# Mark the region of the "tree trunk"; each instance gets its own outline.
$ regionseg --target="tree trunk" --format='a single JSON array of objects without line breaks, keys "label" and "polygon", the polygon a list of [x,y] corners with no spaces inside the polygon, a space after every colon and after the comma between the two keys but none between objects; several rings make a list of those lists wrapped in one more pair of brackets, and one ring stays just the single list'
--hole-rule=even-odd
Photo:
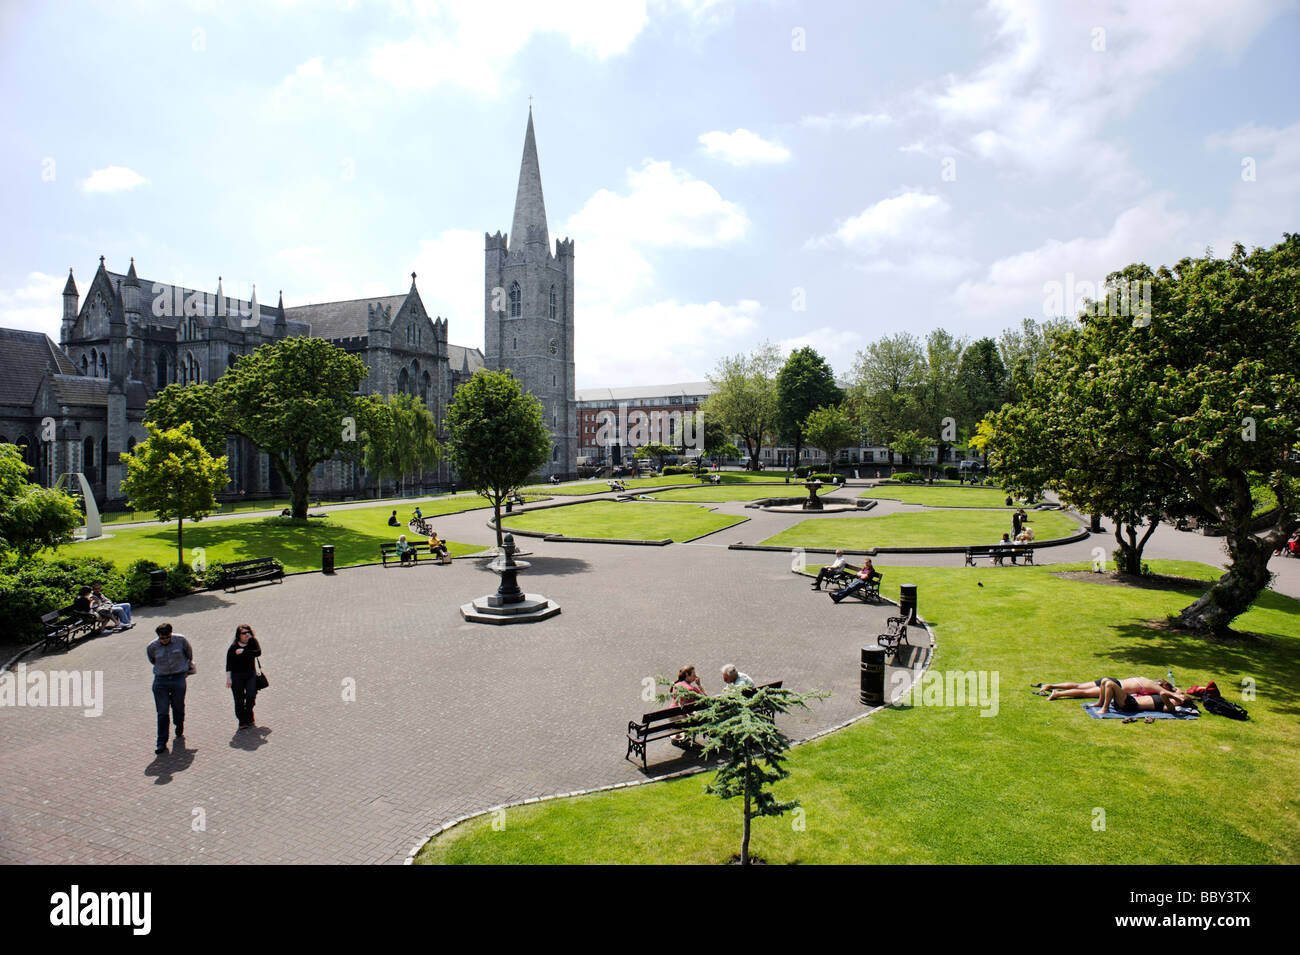
[{"label": "tree trunk", "polygon": [[177,541],[178,549],[178,568],[185,565],[184,557],[183,542],[183,516],[178,513]]},{"label": "tree trunk", "polygon": [[1266,588],[1271,578],[1267,565],[1272,553],[1272,546],[1258,540],[1249,531],[1229,538],[1230,565],[1227,572],[1200,598],[1180,612],[1175,621],[1178,626],[1207,634],[1225,632],[1235,618],[1248,609],[1260,592]]},{"label": "tree trunk", "polygon": [[751,762],[747,754],[746,761],[743,834],[741,852],[741,865],[749,865],[749,848],[751,829],[751,801],[750,786]]},{"label": "tree trunk", "polygon": [[[1149,517],[1146,530],[1139,541],[1137,534],[1137,526],[1115,521],[1114,536],[1119,546],[1119,554],[1116,560],[1118,573],[1140,575],[1142,571],[1142,556],[1145,545],[1160,522],[1156,519]],[[1128,538],[1126,542],[1121,535],[1121,527]]]},{"label": "tree trunk", "polygon": [[494,521],[497,545],[499,551],[503,552],[503,536],[501,528],[501,495],[495,494],[493,496]]},{"label": "tree trunk", "polygon": [[291,515],[294,520],[307,520],[310,480],[310,470],[304,470],[295,476],[291,486]]}]

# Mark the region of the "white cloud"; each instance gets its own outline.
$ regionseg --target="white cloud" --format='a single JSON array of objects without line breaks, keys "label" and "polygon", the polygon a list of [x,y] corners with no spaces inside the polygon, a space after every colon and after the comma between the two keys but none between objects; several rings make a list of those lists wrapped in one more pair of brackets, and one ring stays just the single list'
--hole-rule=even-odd
[{"label": "white cloud", "polygon": [[452,343],[482,348],[484,305],[484,235],[481,230],[447,229],[434,238],[421,240],[412,268],[417,274],[417,287],[427,312],[433,317],[439,316],[449,320],[449,339]]},{"label": "white cloud", "polygon": [[898,245],[911,246],[949,241],[947,222],[951,208],[947,200],[936,194],[913,188],[893,197],[879,201],[840,223],[832,234],[810,241],[810,247],[823,247],[839,244],[857,251],[873,253],[885,247]]},{"label": "white cloud", "polygon": [[804,347],[812,347],[827,360],[838,376],[846,378],[851,368],[857,351],[866,345],[865,337],[850,328],[819,327],[792,337],[781,339],[776,343],[783,356],[796,349]]},{"label": "white cloud", "polygon": [[274,109],[281,109],[290,98],[297,100],[304,96],[313,95],[324,101],[333,101],[352,98],[353,82],[344,78],[341,71],[348,69],[345,65],[336,66],[327,71],[322,57],[314,57],[298,65],[293,72],[284,78],[272,93],[271,102]]},{"label": "white cloud", "polygon": [[12,291],[0,290],[0,327],[42,332],[50,336],[55,342],[59,341],[63,301],[61,295],[67,277],[36,272],[30,272],[25,285]]},{"label": "white cloud", "polygon": [[744,128],[738,128],[732,134],[714,130],[698,136],[708,155],[736,166],[742,166],[759,163],[779,163],[787,161],[791,155],[790,150],[778,142],[765,140],[760,136]]},{"label": "white cloud", "polygon": [[888,274],[906,278],[937,283],[951,282],[977,269],[980,265],[973,258],[960,255],[951,255],[918,250],[907,253],[901,261],[887,258],[869,260],[860,267],[865,271],[876,274]]},{"label": "white cloud", "polygon": [[921,98],[943,122],[957,128],[977,154],[993,162],[1040,175],[1057,175],[1085,168],[1101,184],[1138,185],[1124,148],[1106,140],[1106,125],[1125,114],[1166,75],[1182,67],[1207,46],[1235,56],[1284,5],[1278,0],[1225,4],[1215,0],[1112,0],[1103,6],[1055,3],[1050,0],[991,0],[987,13],[995,22],[996,51],[981,68],[968,75],[947,77],[937,91],[924,92]]},{"label": "white cloud", "polygon": [[86,179],[81,184],[84,191],[90,193],[107,193],[130,190],[148,182],[148,180],[130,168],[118,166],[111,166],[95,171]]},{"label": "white cloud", "polygon": [[1107,274],[1134,262],[1145,262],[1153,267],[1173,262],[1185,255],[1199,255],[1203,250],[1195,236],[1190,216],[1168,208],[1170,196],[1159,193],[1121,212],[1105,235],[1081,236],[1065,241],[1050,239],[1035,248],[993,261],[983,279],[961,282],[950,298],[965,318],[999,318],[1009,325],[1023,317],[1052,317],[1048,282],[1078,289],[1081,283],[1101,284]]},{"label": "white cloud", "polygon": [[644,0],[608,4],[605,0],[574,0],[561,4],[545,4],[524,0],[498,0],[488,5],[477,0],[454,0],[448,3],[413,4],[410,10],[413,35],[406,39],[374,47],[368,59],[369,70],[376,76],[401,90],[427,90],[445,82],[488,94],[496,92],[503,77],[509,74],[504,67],[536,34],[553,33],[567,39],[571,49],[603,60],[626,51],[648,21]]},{"label": "white cloud", "polygon": [[799,122],[805,127],[817,129],[856,129],[864,127],[878,127],[892,124],[895,120],[886,112],[843,114],[833,112],[824,114],[804,115]]},{"label": "white cloud", "polygon": [[1206,138],[1207,148],[1223,156],[1225,174],[1231,177],[1230,205],[1218,226],[1206,241],[1219,256],[1228,254],[1234,241],[1248,246],[1270,246],[1281,241],[1283,231],[1295,231],[1296,210],[1300,208],[1300,122],[1285,128],[1278,129],[1247,124],[1226,133],[1216,133]]}]

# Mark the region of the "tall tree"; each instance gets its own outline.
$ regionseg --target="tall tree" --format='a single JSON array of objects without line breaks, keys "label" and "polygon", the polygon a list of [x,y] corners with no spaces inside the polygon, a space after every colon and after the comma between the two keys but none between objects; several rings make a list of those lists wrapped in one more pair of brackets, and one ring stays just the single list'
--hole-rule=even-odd
[{"label": "tall tree", "polygon": [[427,406],[414,395],[399,393],[385,398],[369,394],[359,409],[361,428],[362,463],[366,471],[381,483],[386,479],[402,482],[399,492],[403,492],[406,477],[421,475],[437,466],[443,451],[437,437],[437,424]]},{"label": "tall tree", "polygon": [[989,412],[1001,407],[1008,397],[1009,379],[996,344],[992,338],[984,337],[972,343],[963,351],[958,371],[958,389],[959,409],[957,417],[960,432],[973,432],[979,421]]},{"label": "tall tree", "polygon": [[702,408],[706,424],[711,418],[717,421],[728,431],[741,439],[749,456],[749,469],[757,468],[762,447],[774,430],[777,410],[777,396],[775,378],[780,366],[780,356],[777,347],[766,342],[753,352],[721,359],[709,379],[715,392],[707,398]]},{"label": "tall tree", "polygon": [[245,436],[267,454],[271,462],[290,489],[292,518],[306,520],[313,468],[342,452],[361,456],[358,438],[363,410],[357,390],[369,371],[363,360],[321,339],[294,337],[261,347],[243,358],[217,382],[231,432]]},{"label": "tall tree", "polygon": [[48,489],[29,481],[28,476],[33,469],[23,460],[22,449],[14,444],[0,444],[0,554],[10,550],[25,558],[46,547],[55,548],[70,541],[79,523],[77,500],[59,489]]},{"label": "tall tree", "polygon": [[902,333],[878,340],[857,354],[851,377],[850,397],[854,411],[871,442],[885,447],[892,465],[894,437],[901,432],[916,429],[920,424],[916,391],[924,369],[924,354],[918,340],[910,334]]},{"label": "tall tree", "polygon": [[775,424],[782,441],[793,446],[794,452],[793,466],[797,466],[806,440],[804,425],[810,413],[821,407],[838,405],[843,397],[841,389],[835,383],[833,371],[823,356],[810,346],[806,346],[792,351],[776,376],[777,404]]},{"label": "tall tree", "polygon": [[860,433],[852,418],[842,405],[832,405],[819,408],[810,413],[804,422],[804,432],[808,443],[826,455],[829,468],[834,466],[835,458],[841,449],[855,447]]},{"label": "tall tree", "polygon": [[551,436],[543,418],[543,407],[538,399],[524,392],[509,371],[495,372],[480,370],[456,391],[446,413],[447,444],[451,461],[463,481],[492,503],[498,548],[503,542],[500,521],[502,505],[510,493],[546,464],[551,455]]},{"label": "tall tree", "polygon": [[178,566],[184,566],[183,523],[186,518],[197,521],[208,515],[216,506],[215,496],[228,482],[225,457],[213,458],[194,435],[192,425],[186,421],[176,428],[162,432],[153,422],[145,424],[150,436],[130,453],[120,457],[128,470],[122,488],[134,510],[154,511],[159,521],[177,520]]},{"label": "tall tree", "polygon": [[191,424],[194,435],[212,456],[224,454],[229,429],[224,398],[214,384],[202,383],[186,385],[174,383],[166,386],[146,405],[145,421],[155,423],[161,431],[172,430],[187,422]]},{"label": "tall tree", "polygon": [[1037,371],[1038,363],[1048,354],[1053,336],[1072,326],[1072,320],[1066,318],[1048,319],[1041,323],[1029,318],[1024,318],[1019,329],[1006,329],[998,339],[998,349],[1002,363],[1008,374],[1008,387],[1007,400],[1016,401],[1022,398]]},{"label": "tall tree", "polygon": [[917,405],[923,434],[933,437],[937,452],[936,462],[941,465],[947,449],[958,441],[958,417],[962,411],[963,399],[959,372],[966,343],[940,327],[930,332],[925,341],[925,360],[917,391]]}]

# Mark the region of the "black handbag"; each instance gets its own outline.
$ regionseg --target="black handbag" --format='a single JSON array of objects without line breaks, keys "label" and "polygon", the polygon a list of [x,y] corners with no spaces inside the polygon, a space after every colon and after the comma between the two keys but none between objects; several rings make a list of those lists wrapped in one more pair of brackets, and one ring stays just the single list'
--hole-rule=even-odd
[{"label": "black handbag", "polygon": [[265,689],[269,686],[269,681],[261,668],[260,659],[256,659],[255,662],[257,669],[256,682],[256,686],[259,691]]}]

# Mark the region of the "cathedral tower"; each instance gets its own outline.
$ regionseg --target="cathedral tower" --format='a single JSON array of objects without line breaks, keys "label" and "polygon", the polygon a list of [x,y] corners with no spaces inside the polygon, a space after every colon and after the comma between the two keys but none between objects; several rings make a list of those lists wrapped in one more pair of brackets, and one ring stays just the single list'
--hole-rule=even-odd
[{"label": "cathedral tower", "polygon": [[485,234],[485,365],[491,370],[510,370],[523,388],[543,402],[544,419],[552,434],[552,455],[544,475],[576,476],[577,438],[574,367],[574,245],[571,239],[557,240],[551,251],[532,114],[530,108],[510,234]]}]

